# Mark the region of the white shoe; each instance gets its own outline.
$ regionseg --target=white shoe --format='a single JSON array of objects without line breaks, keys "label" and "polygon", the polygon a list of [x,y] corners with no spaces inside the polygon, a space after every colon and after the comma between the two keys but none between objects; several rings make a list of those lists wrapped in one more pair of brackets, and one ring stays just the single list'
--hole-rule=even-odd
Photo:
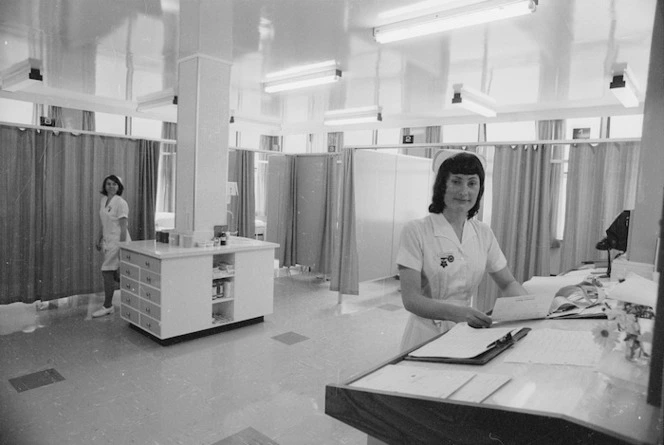
[{"label": "white shoe", "polygon": [[109,307],[111,308],[106,308],[102,306],[102,308],[92,313],[92,317],[95,318],[101,317],[115,313],[114,312],[114,306]]}]

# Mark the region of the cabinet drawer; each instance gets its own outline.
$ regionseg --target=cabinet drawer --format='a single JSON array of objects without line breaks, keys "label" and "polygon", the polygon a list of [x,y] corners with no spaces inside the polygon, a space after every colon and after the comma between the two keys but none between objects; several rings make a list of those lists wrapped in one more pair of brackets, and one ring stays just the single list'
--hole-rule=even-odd
[{"label": "cabinet drawer", "polygon": [[139,298],[135,295],[123,289],[121,291],[121,304],[129,306],[136,309],[140,308],[139,307]]},{"label": "cabinet drawer", "polygon": [[161,304],[161,299],[160,290],[157,289],[142,283],[140,285],[140,296],[145,299],[150,301],[156,304]]},{"label": "cabinet drawer", "polygon": [[137,295],[138,295],[139,291],[139,287],[138,282],[125,276],[121,276],[121,289],[127,291],[131,292]]},{"label": "cabinet drawer", "polygon": [[120,260],[124,262],[134,264],[132,265],[140,266],[144,257],[145,256],[125,249],[121,249]]},{"label": "cabinet drawer", "polygon": [[142,255],[140,261],[139,265],[142,269],[146,269],[150,271],[154,272],[158,274],[161,272],[161,260],[151,257]]},{"label": "cabinet drawer", "polygon": [[120,262],[120,274],[126,277],[130,278],[134,280],[139,280],[139,267],[135,265],[125,262]]},{"label": "cabinet drawer", "polygon": [[161,320],[160,319],[161,308],[155,304],[145,300],[140,299],[139,305],[139,309],[142,313],[147,315],[157,320]]},{"label": "cabinet drawer", "polygon": [[140,326],[144,329],[149,331],[155,335],[160,337],[161,335],[160,323],[157,321],[145,315],[141,314],[140,317]]},{"label": "cabinet drawer", "polygon": [[140,321],[139,318],[139,312],[123,303],[122,305],[121,303],[121,317],[125,320],[131,323],[136,324],[138,325]]},{"label": "cabinet drawer", "polygon": [[159,274],[143,269],[141,271],[141,282],[149,285],[156,288],[160,288],[161,278]]}]

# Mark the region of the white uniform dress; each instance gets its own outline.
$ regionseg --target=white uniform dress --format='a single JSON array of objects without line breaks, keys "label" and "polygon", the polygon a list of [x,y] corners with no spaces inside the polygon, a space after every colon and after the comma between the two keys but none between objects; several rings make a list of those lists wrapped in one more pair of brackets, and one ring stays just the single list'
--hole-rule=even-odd
[{"label": "white uniform dress", "polygon": [[[113,271],[119,269],[119,259],[120,237],[121,228],[119,221],[122,218],[128,218],[129,209],[126,201],[119,196],[114,195],[107,206],[107,196],[101,196],[100,217],[102,225],[103,240],[102,241],[102,251],[104,255],[104,260],[101,269],[103,271]],[[127,229],[126,242],[131,240]]]},{"label": "white uniform dress", "polygon": [[[463,306],[470,306],[485,272],[497,272],[506,267],[507,262],[490,227],[486,224],[475,219],[467,220],[464,226],[461,243],[452,227],[443,214],[432,214],[421,219],[410,221],[403,229],[396,261],[398,265],[413,269],[421,272],[422,293],[425,297]],[[456,323],[449,321],[430,320],[411,313],[402,340],[402,351],[422,343],[438,334],[448,331]]]}]

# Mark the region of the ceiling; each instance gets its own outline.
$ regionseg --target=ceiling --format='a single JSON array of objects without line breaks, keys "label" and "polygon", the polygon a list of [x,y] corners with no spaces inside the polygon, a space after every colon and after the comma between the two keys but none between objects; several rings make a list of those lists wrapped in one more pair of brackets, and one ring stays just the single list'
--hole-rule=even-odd
[{"label": "ceiling", "polygon": [[[525,120],[639,113],[643,107],[625,110],[608,89],[615,63],[628,63],[641,87],[641,103],[644,97],[656,0],[540,0],[535,14],[400,42],[379,45],[372,37],[372,28],[389,22],[385,15],[396,8],[420,4],[423,0],[226,0],[232,2],[233,44],[230,103],[236,114],[260,124],[277,125],[285,132],[309,132],[321,124],[324,110],[372,105],[383,106],[383,127],[438,125],[448,123]],[[42,61],[43,87],[17,92],[0,91],[1,97],[67,107],[175,121],[177,115],[166,111],[136,112],[137,97],[177,86],[177,72],[180,0],[1,0],[0,5],[0,71],[30,57]],[[261,80],[268,73],[298,65],[335,59],[343,72],[342,80],[330,86],[316,87],[294,93],[265,94],[261,90]],[[498,117],[482,118],[451,106],[452,85],[459,82],[491,95],[497,102]],[[461,0],[437,0],[438,5],[458,6]]]}]

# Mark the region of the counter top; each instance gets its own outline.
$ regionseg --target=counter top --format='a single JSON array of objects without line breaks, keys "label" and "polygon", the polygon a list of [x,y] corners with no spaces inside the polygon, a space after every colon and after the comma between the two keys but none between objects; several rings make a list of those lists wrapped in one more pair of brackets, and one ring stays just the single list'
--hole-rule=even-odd
[{"label": "counter top", "polygon": [[274,249],[280,246],[279,244],[241,237],[235,237],[231,236],[225,246],[205,247],[195,247],[187,248],[179,246],[174,246],[164,243],[159,243],[155,240],[133,241],[121,244],[121,248],[137,253],[142,254],[161,259],[213,255],[245,251]]},{"label": "counter top", "polygon": [[[509,439],[509,443],[536,443],[655,444],[663,426],[659,418],[659,409],[646,403],[646,397],[649,367],[628,362],[620,350],[604,354],[597,366],[556,365],[513,363],[508,361],[509,350],[483,366],[403,361],[403,354],[342,384],[329,384],[326,389],[326,413],[358,429],[389,443],[444,443],[475,444],[500,442],[489,437]],[[388,389],[382,390],[362,388],[362,379],[388,364],[440,370],[456,370],[510,376],[510,381],[480,403],[467,402],[453,394],[445,399],[400,393]],[[526,324],[535,330],[544,328],[588,332],[601,320],[531,320]]]}]

